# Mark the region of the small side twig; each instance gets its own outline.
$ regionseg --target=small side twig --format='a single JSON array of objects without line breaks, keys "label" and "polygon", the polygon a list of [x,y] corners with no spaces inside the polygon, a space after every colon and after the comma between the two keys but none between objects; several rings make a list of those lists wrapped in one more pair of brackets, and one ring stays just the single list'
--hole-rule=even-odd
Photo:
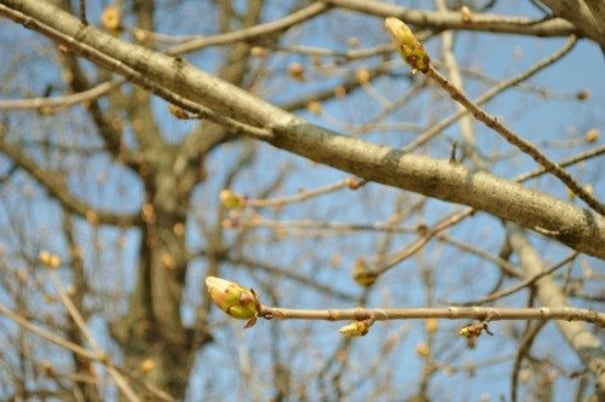
[{"label": "small side twig", "polygon": [[140,399],[131,388],[128,382],[109,360],[107,356],[100,347],[93,336],[80,313],[69,297],[59,280],[55,272],[49,270],[50,277],[61,301],[76,324],[96,354],[102,356],[102,360],[106,362],[106,370],[113,379],[117,386],[124,394],[127,399],[132,402],[138,402]]}]

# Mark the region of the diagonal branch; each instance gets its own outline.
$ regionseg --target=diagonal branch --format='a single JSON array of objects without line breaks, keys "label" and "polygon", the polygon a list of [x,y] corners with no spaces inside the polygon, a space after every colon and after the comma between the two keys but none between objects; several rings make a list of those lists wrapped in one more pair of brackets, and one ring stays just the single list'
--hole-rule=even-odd
[{"label": "diagonal branch", "polygon": [[48,98],[42,97],[22,99],[12,100],[0,100],[0,110],[6,111],[30,109],[38,109],[43,113],[47,113],[51,114],[71,106],[94,100],[106,95],[106,94],[122,85],[126,80],[122,78],[111,81],[107,81],[86,90],[72,94]]},{"label": "diagonal branch", "polygon": [[[238,119],[243,134],[250,128],[264,131],[256,137],[277,147],[323,164],[357,175],[361,178],[451,202],[467,205],[529,228],[580,251],[605,259],[605,218],[590,211],[485,172],[472,172],[458,164],[423,156],[407,154],[398,149],[377,145],[321,128],[269,104],[245,91],[200,70],[181,59],[167,56],[139,46],[127,43],[103,33],[90,26],[83,26],[78,19],[48,4],[32,0],[0,0],[0,4],[10,3],[12,7],[0,6],[0,14],[50,36],[113,71],[131,77],[125,67],[146,78],[145,82],[154,87],[173,92],[196,107],[211,108],[214,113],[226,119]],[[116,62],[112,64],[94,57],[84,49],[89,48]]]},{"label": "diagonal branch", "polygon": [[324,12],[330,8],[329,6],[320,2],[316,2],[289,15],[281,19],[262,24],[259,24],[236,31],[227,32],[216,35],[193,39],[184,43],[170,48],[168,53],[172,55],[182,54],[203,49],[210,46],[223,45],[236,42],[257,40],[260,38],[281,33],[293,26],[318,15]]},{"label": "diagonal branch", "polygon": [[469,99],[457,88],[453,85],[433,67],[429,66],[426,75],[436,80],[442,88],[446,90],[453,99],[465,107],[478,120],[482,122],[502,136],[510,143],[529,156],[564,183],[570,190],[584,201],[596,211],[605,217],[605,206],[595,197],[578,183],[573,176],[556,163],[552,161],[545,155],[531,142],[520,137],[496,118],[479,107]]}]

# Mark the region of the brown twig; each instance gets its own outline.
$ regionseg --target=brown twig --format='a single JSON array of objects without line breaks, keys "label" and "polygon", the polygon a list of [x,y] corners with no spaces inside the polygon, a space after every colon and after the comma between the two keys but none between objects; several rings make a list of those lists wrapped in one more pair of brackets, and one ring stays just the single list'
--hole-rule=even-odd
[{"label": "brown twig", "polygon": [[343,180],[325,186],[310,190],[301,191],[297,194],[288,196],[278,197],[270,199],[259,199],[247,200],[247,205],[258,208],[263,207],[281,207],[290,204],[302,202],[322,195],[331,193],[348,187],[349,188],[355,187],[354,190],[364,185],[366,181],[350,177]]},{"label": "brown twig", "polygon": [[309,309],[292,309],[260,305],[259,316],[268,319],[293,320],[316,320],[339,321],[353,320],[358,321],[366,320],[383,321],[411,319],[425,319],[430,318],[455,320],[456,319],[472,319],[480,321],[521,320],[546,320],[579,321],[594,323],[605,327],[605,314],[593,310],[567,307],[563,308],[505,308],[483,307],[454,307],[432,308],[393,308],[379,309],[365,308],[317,310]]},{"label": "brown twig", "polygon": [[385,259],[383,265],[377,267],[376,270],[377,275],[381,275],[396,265],[413,255],[423,247],[428,242],[439,233],[456,224],[463,220],[475,212],[472,208],[468,208],[455,214],[449,215],[440,221],[431,228],[420,228],[420,234],[417,239],[405,248],[392,254]]},{"label": "brown twig", "polygon": [[[561,167],[564,168],[595,157],[605,154],[605,146],[601,146],[587,151],[574,156],[564,160],[556,163]],[[542,175],[547,173],[547,168],[542,167],[535,170],[525,173],[514,178],[514,181],[519,182],[524,182],[528,180]]]},{"label": "brown twig", "polygon": [[[480,96],[474,101],[475,105],[479,106],[486,103],[502,92],[523,82],[545,68],[551,65],[569,52],[574,47],[577,42],[576,37],[571,37],[563,47],[547,57],[531,66],[530,68],[517,75],[503,81],[499,83]],[[466,107],[464,111],[459,111],[435,124],[421,134],[413,141],[403,148],[406,151],[411,151],[424,144],[459,119],[470,112]]]},{"label": "brown twig", "polygon": [[605,206],[591,194],[587,191],[566,171],[559,165],[549,159],[530,142],[522,138],[508,128],[495,117],[489,114],[468,98],[454,86],[430,64],[425,75],[434,79],[442,88],[448,92],[453,99],[463,105],[475,118],[491,128],[520,150],[531,157],[548,171],[551,172],[575,194],[601,215],[605,216]]},{"label": "brown twig", "polygon": [[578,256],[578,252],[572,252],[571,254],[558,263],[542,272],[527,278],[519,283],[507,289],[504,289],[489,295],[479,300],[474,300],[461,303],[456,303],[456,305],[464,306],[479,305],[494,301],[501,298],[508,296],[531,286],[542,277],[549,275],[567,264],[573,260]]},{"label": "brown twig", "polygon": [[356,11],[369,15],[386,18],[392,16],[397,16],[408,24],[412,24],[418,27],[429,28],[437,30],[445,30],[449,29],[486,32],[510,33],[519,35],[540,36],[567,36],[581,33],[574,25],[562,18],[556,18],[544,21],[515,16],[508,16],[489,14],[474,14],[472,23],[464,22],[459,12],[450,11],[445,13],[437,11],[410,9],[399,5],[376,1],[358,0],[323,0],[323,2],[333,6]]},{"label": "brown twig", "polygon": [[82,316],[69,297],[59,280],[56,274],[53,270],[49,270],[49,274],[60,299],[71,317],[90,345],[97,355],[101,356],[105,364],[107,371],[114,381],[117,386],[128,400],[132,402],[137,402],[141,400],[132,389],[127,381],[109,360],[106,354],[97,343]]},{"label": "brown twig", "polygon": [[63,96],[48,98],[40,97],[36,98],[9,100],[0,100],[0,110],[11,110],[38,109],[44,112],[52,113],[56,112],[60,109],[73,105],[99,98],[127,81],[123,78],[119,78],[115,80],[102,83],[88,90]]},{"label": "brown twig", "polygon": [[263,24],[259,24],[249,28],[208,37],[198,38],[173,47],[168,50],[166,54],[176,55],[198,50],[210,46],[226,44],[239,41],[245,41],[282,32],[293,26],[324,12],[330,8],[330,6],[321,2],[314,2],[308,6],[297,11],[281,19]]}]

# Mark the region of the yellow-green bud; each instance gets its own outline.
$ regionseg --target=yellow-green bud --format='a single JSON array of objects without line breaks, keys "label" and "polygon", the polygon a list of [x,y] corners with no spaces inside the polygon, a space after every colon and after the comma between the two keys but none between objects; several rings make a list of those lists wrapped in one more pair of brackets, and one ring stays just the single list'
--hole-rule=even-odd
[{"label": "yellow-green bud", "polygon": [[219,198],[223,206],[228,209],[241,209],[245,207],[247,202],[245,197],[243,195],[230,191],[232,190],[224,189],[219,193]]},{"label": "yellow-green bud", "polygon": [[424,73],[428,71],[430,63],[430,59],[423,46],[408,26],[402,21],[394,17],[389,17],[385,19],[385,26],[392,38],[394,43],[397,47],[403,60],[411,66],[413,70],[418,70]]},{"label": "yellow-green bud", "polygon": [[257,296],[252,289],[247,289],[236,283],[225,280],[217,277],[208,276],[205,281],[210,296],[212,300],[218,307],[229,315],[237,319],[248,320],[255,318],[258,312],[259,306],[259,301]]},{"label": "yellow-green bud", "polygon": [[354,337],[365,336],[369,332],[369,328],[373,322],[372,320],[363,320],[359,321],[354,321],[340,328],[339,332],[345,336],[350,337]]},{"label": "yellow-green bud", "polygon": [[355,282],[362,286],[367,287],[371,286],[375,282],[378,277],[377,273],[369,269],[366,262],[363,258],[359,257],[355,261],[352,272],[352,276]]}]

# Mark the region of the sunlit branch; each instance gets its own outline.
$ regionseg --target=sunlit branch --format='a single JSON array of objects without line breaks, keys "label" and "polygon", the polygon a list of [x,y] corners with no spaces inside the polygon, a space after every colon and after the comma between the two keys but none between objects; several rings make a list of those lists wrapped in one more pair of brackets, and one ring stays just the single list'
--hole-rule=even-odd
[{"label": "sunlit branch", "polygon": [[[594,376],[601,389],[605,389],[605,374],[602,369],[605,365],[605,357],[603,353],[603,345],[601,341],[585,323],[572,320],[576,322],[556,322],[560,332]],[[506,227],[508,234],[509,243],[519,259],[519,263],[528,279],[541,274],[545,271],[541,257],[527,238],[524,229],[513,223],[507,222]],[[545,306],[555,309],[568,308],[570,303],[560,287],[551,276],[544,276],[534,283],[537,299]]]},{"label": "sunlit branch", "polygon": [[107,94],[127,81],[123,77],[110,82],[105,82],[85,91],[73,94],[61,96],[45,98],[43,97],[26,99],[4,100],[0,100],[0,110],[17,110],[38,109],[44,114],[53,114],[58,112],[73,105],[79,104],[99,98]]},{"label": "sunlit branch", "polygon": [[[530,142],[522,138],[507,127],[495,117],[489,114],[466,96],[444,76],[431,65],[429,57],[422,45],[407,26],[395,17],[386,18],[385,25],[394,42],[399,46],[399,51],[404,60],[411,66],[413,70],[418,70],[434,80],[457,102],[465,107],[474,117],[499,134],[510,143],[526,154],[532,157],[535,161],[553,174],[575,194],[601,215],[605,216],[605,206],[584,188],[566,171],[557,164],[549,159]],[[569,42],[575,43],[576,39],[572,37]]]},{"label": "sunlit branch", "polygon": [[360,0],[323,0],[324,2],[334,6],[357,11],[367,15],[372,15],[385,18],[392,16],[396,16],[405,22],[414,26],[439,30],[451,29],[498,33],[508,33],[532,36],[548,36],[565,37],[573,34],[578,35],[579,31],[569,22],[561,18],[557,18],[544,21],[531,19],[524,17],[481,14],[474,14],[471,22],[465,22],[461,17],[461,13],[452,11],[445,13],[436,11],[409,9],[401,6],[384,2]]},{"label": "sunlit branch", "polygon": [[[501,81],[492,88],[474,100],[475,105],[480,106],[489,101],[502,92],[517,85],[526,80],[545,68],[551,65],[571,51],[577,41],[572,37],[563,47],[544,59],[539,61],[523,72],[511,78]],[[463,111],[461,110],[433,125],[427,130],[421,134],[403,148],[406,151],[411,151],[424,144],[432,138],[440,133],[463,116],[471,112],[466,109]]]},{"label": "sunlit branch", "polygon": [[263,24],[259,24],[252,27],[213,36],[193,39],[184,43],[170,48],[166,54],[177,55],[182,54],[202,49],[210,46],[223,45],[240,41],[249,41],[261,37],[279,33],[284,31],[292,26],[300,23],[324,12],[331,7],[320,2],[315,2],[306,7],[295,12],[281,19]]},{"label": "sunlit branch", "polygon": [[210,120],[230,128],[237,134],[245,135],[260,139],[265,139],[271,135],[269,130],[254,127],[218,113],[180,96],[172,91],[149,79],[139,72],[120,61],[66,35],[38,21],[19,12],[0,5],[0,11],[16,21],[29,26],[35,26],[50,37],[66,44],[74,51],[80,53],[104,66],[109,66],[114,71],[118,72],[134,83],[165,99],[175,105],[195,114],[197,118]]},{"label": "sunlit branch", "polygon": [[[502,92],[517,85],[526,80],[545,68],[551,65],[571,51],[577,42],[575,38],[571,38],[563,47],[547,57],[533,65],[525,71],[510,78],[502,81],[473,101],[477,107],[486,103]],[[432,138],[440,133],[456,121],[465,115],[471,113],[466,107],[464,111],[459,111],[452,115],[433,125],[417,137],[403,148],[406,151],[411,151],[424,144]]]},{"label": "sunlit branch", "polygon": [[367,326],[371,326],[374,321],[384,321],[433,318],[454,320],[461,319],[473,319],[484,323],[503,320],[541,320],[580,321],[605,326],[605,314],[593,310],[568,307],[513,308],[503,307],[457,307],[453,306],[437,308],[360,308],[338,309],[296,309],[267,306],[262,304],[258,295],[251,289],[247,289],[237,283],[214,277],[206,277],[206,283],[210,296],[215,304],[233,318],[248,320],[247,328],[253,326],[256,321],[256,317],[267,319],[290,320],[318,320],[335,321],[352,320],[357,322],[368,321]]}]

